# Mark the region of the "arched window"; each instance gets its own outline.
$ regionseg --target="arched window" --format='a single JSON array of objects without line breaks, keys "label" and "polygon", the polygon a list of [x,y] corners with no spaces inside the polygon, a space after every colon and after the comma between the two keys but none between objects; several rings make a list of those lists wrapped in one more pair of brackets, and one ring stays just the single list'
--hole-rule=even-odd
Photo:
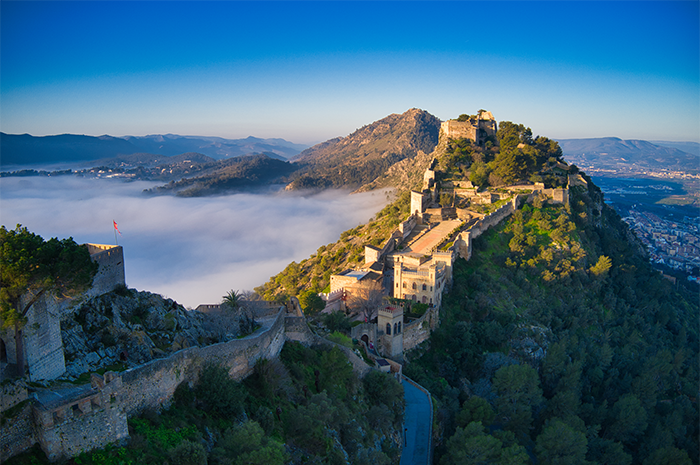
[{"label": "arched window", "polygon": [[406,288],[407,288],[407,286],[406,282],[403,282],[403,286],[401,287]]},{"label": "arched window", "polygon": [[391,325],[392,324],[388,323],[386,325],[386,331],[387,335],[391,335]]},{"label": "arched window", "polygon": [[415,281],[412,285],[412,289],[416,289],[417,287]]},{"label": "arched window", "polygon": [[402,333],[401,332],[401,322],[398,322],[398,334]]},{"label": "arched window", "polygon": [[422,285],[422,289],[423,291],[427,290],[427,285],[425,284]]},{"label": "arched window", "polygon": [[394,327],[394,333],[395,335],[398,334],[397,328],[397,324],[395,322]]},{"label": "arched window", "polygon": [[422,302],[423,304],[427,303],[427,297],[425,296],[422,297]]},{"label": "arched window", "polygon": [[414,293],[412,296],[412,301],[416,302],[417,300],[416,296]]}]

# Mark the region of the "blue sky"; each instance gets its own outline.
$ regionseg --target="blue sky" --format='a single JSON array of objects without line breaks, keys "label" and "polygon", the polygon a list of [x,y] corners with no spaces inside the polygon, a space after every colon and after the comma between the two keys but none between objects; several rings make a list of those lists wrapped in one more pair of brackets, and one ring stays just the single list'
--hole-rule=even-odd
[{"label": "blue sky", "polygon": [[496,118],[529,125],[534,133],[554,138],[574,138],[615,136],[627,139],[700,141],[700,10],[698,1],[673,2],[347,2],[20,2],[0,1],[0,130],[8,133],[118,135],[169,133],[230,137],[280,137],[298,143],[313,143],[349,133],[384,116],[418,107],[444,120],[484,108],[493,112]]}]

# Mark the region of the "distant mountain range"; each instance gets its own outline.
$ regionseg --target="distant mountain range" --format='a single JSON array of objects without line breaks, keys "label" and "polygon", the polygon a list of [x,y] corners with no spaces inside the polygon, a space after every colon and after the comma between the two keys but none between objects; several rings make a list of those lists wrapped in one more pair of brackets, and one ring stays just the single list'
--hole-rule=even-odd
[{"label": "distant mountain range", "polygon": [[558,140],[567,162],[575,164],[585,170],[593,166],[598,170],[608,170],[617,171],[621,174],[642,170],[647,171],[676,170],[696,174],[700,171],[700,144],[692,142],[676,142],[656,141],[652,142],[641,140],[624,140],[614,137],[605,138],[575,139]]},{"label": "distant mountain range", "polygon": [[263,139],[252,137],[241,139],[227,139],[216,137],[184,136],[171,134],[159,135],[115,137],[107,135],[97,137],[91,136],[68,134],[38,137],[27,134],[20,135],[0,133],[0,165],[33,165],[42,164],[103,161],[107,159],[137,154],[142,158],[146,155],[174,156],[190,152],[197,152],[217,160],[254,154],[263,152],[272,157],[286,160],[298,154],[309,146],[297,144],[281,139]]},{"label": "distant mountain range", "polygon": [[[280,139],[262,139],[251,137],[236,140],[213,137],[183,136],[170,134],[135,137],[64,135],[38,137],[0,133],[0,164],[4,166],[81,162],[96,169],[81,170],[89,175],[96,173],[116,174],[133,179],[170,182],[168,186],[151,190],[155,193],[176,193],[180,195],[208,195],[273,183],[287,184],[288,189],[310,189],[343,188],[366,190],[389,186],[411,189],[429,163],[438,141],[441,120],[424,110],[412,109],[400,114],[393,114],[365,126],[347,136],[332,139],[309,148]],[[559,140],[565,159],[583,169],[621,176],[667,171],[680,171],[693,174],[700,172],[700,143],[630,140],[609,137],[601,138]],[[34,170],[26,169],[21,171],[2,175],[31,175]],[[254,160],[244,160],[254,155]]]}]

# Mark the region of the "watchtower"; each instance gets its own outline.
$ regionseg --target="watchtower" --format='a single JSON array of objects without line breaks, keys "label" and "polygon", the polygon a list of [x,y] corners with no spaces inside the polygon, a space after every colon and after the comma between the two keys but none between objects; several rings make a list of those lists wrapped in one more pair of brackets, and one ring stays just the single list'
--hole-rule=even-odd
[{"label": "watchtower", "polygon": [[385,356],[392,358],[402,358],[403,350],[403,307],[399,305],[388,305],[378,310],[378,317],[377,322],[379,333],[384,332],[380,337],[382,344],[382,351]]}]

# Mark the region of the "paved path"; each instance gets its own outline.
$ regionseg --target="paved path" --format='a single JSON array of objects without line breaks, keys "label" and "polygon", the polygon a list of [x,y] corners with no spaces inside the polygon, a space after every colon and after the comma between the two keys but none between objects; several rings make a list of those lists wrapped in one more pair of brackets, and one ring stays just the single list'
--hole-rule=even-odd
[{"label": "paved path", "polygon": [[404,390],[404,396],[406,403],[404,419],[405,437],[405,441],[400,463],[400,465],[429,465],[432,454],[430,453],[431,441],[430,441],[432,421],[432,414],[430,396],[405,379],[402,383]]},{"label": "paved path", "polygon": [[429,253],[431,249],[439,244],[456,228],[462,223],[460,220],[447,220],[449,221],[444,221],[435,226],[429,231],[425,232],[422,236],[418,237],[415,241],[408,245],[407,252],[409,251],[415,253]]}]

